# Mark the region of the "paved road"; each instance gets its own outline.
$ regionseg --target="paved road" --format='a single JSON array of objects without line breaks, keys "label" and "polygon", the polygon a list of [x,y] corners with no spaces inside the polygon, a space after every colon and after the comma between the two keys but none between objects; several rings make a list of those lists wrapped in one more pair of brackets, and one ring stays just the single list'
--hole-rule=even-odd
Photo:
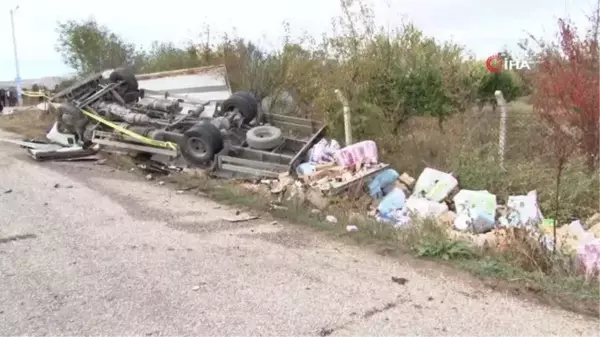
[{"label": "paved road", "polygon": [[[598,321],[555,309],[551,309],[488,290],[433,270],[416,269],[408,264],[335,242],[297,226],[274,224],[269,220],[231,223],[222,219],[235,216],[236,211],[195,196],[177,193],[170,189],[100,165],[76,163],[33,163],[17,148],[0,144],[0,335],[140,335],[144,336],[203,335],[412,335],[435,336],[477,335],[498,336],[599,335]],[[404,278],[409,281],[403,285],[392,282],[391,276]]]}]

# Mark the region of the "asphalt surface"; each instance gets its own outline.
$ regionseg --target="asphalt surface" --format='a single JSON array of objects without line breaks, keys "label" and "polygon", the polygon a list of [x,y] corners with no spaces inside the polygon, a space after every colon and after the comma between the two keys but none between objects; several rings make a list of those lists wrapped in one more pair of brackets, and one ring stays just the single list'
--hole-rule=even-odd
[{"label": "asphalt surface", "polygon": [[[370,335],[454,336],[458,335],[513,336],[599,336],[598,321],[525,301],[509,295],[491,291],[476,283],[434,270],[429,270],[338,242],[298,226],[275,223],[268,219],[239,222],[229,220],[242,217],[235,210],[197,196],[179,193],[154,181],[148,182],[129,173],[90,163],[34,163],[18,147],[0,144],[0,335],[129,335],[152,336],[194,335],[303,335],[359,336]],[[404,279],[393,283],[392,277]]]}]

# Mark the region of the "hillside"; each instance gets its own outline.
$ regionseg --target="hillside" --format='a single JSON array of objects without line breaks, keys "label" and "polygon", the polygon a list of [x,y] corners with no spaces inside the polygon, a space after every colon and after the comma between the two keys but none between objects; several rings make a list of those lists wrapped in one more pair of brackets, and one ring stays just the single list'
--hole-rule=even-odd
[{"label": "hillside", "polygon": [[[22,87],[26,88],[30,88],[34,84],[42,85],[48,88],[52,88],[63,80],[66,76],[50,76],[46,77],[31,79],[24,79],[22,83]],[[14,81],[0,81],[0,87],[7,87],[14,86]]]}]

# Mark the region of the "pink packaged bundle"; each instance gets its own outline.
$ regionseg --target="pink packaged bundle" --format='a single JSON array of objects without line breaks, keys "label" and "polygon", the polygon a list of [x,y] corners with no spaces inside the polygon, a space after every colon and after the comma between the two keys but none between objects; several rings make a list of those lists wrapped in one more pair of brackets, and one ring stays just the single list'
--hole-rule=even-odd
[{"label": "pink packaged bundle", "polygon": [[355,165],[358,163],[367,164],[378,164],[378,155],[376,143],[374,141],[368,140],[369,141],[364,141],[350,145],[334,153],[333,156],[337,164],[341,166],[347,167]]},{"label": "pink packaged bundle", "polygon": [[600,239],[594,239],[581,245],[578,250],[578,257],[581,266],[587,278],[593,277],[595,275],[597,276],[600,271]]}]

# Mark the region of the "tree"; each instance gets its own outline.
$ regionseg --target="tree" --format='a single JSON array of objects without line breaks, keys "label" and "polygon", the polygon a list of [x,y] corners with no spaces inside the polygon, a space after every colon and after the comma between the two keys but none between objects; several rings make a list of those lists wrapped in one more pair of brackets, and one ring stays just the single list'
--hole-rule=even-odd
[{"label": "tree", "polygon": [[[477,95],[478,97],[480,111],[486,103],[491,103],[493,111],[496,111],[497,103],[494,94],[496,90],[502,91],[503,95],[507,102],[513,101],[523,93],[522,90],[520,75],[518,71],[508,70],[503,70],[499,72],[493,72],[487,71],[479,83]],[[503,61],[510,62],[514,59],[510,53],[506,50],[496,54]]]},{"label": "tree", "polygon": [[495,99],[494,92],[498,90],[502,91],[503,95],[508,103],[518,97],[521,93],[521,88],[518,84],[518,75],[509,69],[508,71],[503,71],[496,73],[488,72],[481,81],[478,90],[478,96],[480,104],[480,108],[487,102],[491,103],[494,112],[496,109],[497,103]]},{"label": "tree", "polygon": [[145,73],[190,68],[206,65],[200,57],[197,47],[190,42],[186,48],[180,48],[170,42],[161,42],[155,41],[152,45],[149,51],[143,54],[143,65],[140,66],[140,70]]},{"label": "tree", "polygon": [[226,35],[220,47],[224,62],[227,69],[231,86],[237,90],[246,90],[250,91],[257,97],[261,99],[271,94],[276,94],[277,89],[281,89],[284,82],[286,69],[284,52],[273,54],[266,53],[253,43],[240,38],[230,38]]},{"label": "tree", "polygon": [[552,138],[560,138],[561,143],[571,143],[581,151],[586,157],[590,168],[598,167],[599,137],[598,123],[599,117],[599,89],[600,81],[598,31],[600,23],[600,16],[597,12],[591,19],[591,27],[584,38],[578,35],[576,27],[564,20],[559,20],[559,40],[557,44],[544,44],[537,70],[534,75],[534,91],[532,97],[534,112],[544,120],[552,132]]},{"label": "tree", "polygon": [[460,46],[450,43],[440,43],[424,35],[422,31],[411,25],[407,25],[393,33],[380,33],[373,35],[371,39],[364,42],[354,60],[357,65],[353,70],[349,83],[361,83],[355,86],[358,90],[348,90],[357,94],[349,99],[373,103],[371,107],[362,111],[366,115],[381,114],[385,124],[391,126],[391,132],[396,134],[402,125],[412,118],[418,116],[429,116],[437,118],[440,125],[455,112],[463,110],[472,94],[473,80],[469,64],[462,59],[463,51]]},{"label": "tree", "polygon": [[67,78],[62,80],[62,81],[55,85],[55,86],[53,89],[54,93],[56,93],[62,90],[67,88],[72,85],[76,82],[76,78],[74,77],[70,77],[72,78]]},{"label": "tree", "polygon": [[128,66],[135,67],[140,60],[138,52],[133,44],[125,42],[121,37],[104,26],[100,25],[92,18],[82,21],[77,21],[71,20],[64,22],[58,24],[57,31],[59,35],[58,41],[56,45],[56,49],[62,56],[65,63],[81,74],[85,74],[123,66]]}]

